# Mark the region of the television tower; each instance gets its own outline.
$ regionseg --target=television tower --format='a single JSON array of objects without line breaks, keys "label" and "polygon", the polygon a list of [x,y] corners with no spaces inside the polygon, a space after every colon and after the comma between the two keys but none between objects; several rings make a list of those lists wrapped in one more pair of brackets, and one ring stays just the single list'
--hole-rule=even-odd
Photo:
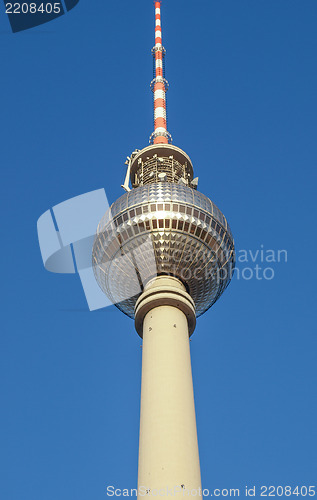
[{"label": "television tower", "polygon": [[168,88],[164,68],[165,49],[162,44],[161,15],[161,1],[155,3],[155,45],[152,50],[154,62],[155,78],[150,84],[154,95],[154,130],[150,139],[150,145],[141,150],[134,151],[127,161],[127,173],[123,187],[126,193],[114,202],[99,224],[93,248],[93,264],[96,280],[103,291],[120,310],[135,320],[136,331],[143,340],[138,482],[139,491],[155,496],[159,490],[172,490],[177,498],[186,494],[198,496],[201,486],[200,469],[190,355],[189,338],[195,330],[196,319],[214,304],[229,283],[233,272],[235,256],[233,237],[226,218],[209,198],[197,191],[198,178],[194,179],[192,161],[183,150],[171,144],[172,140],[167,130],[166,113],[166,92]]}]

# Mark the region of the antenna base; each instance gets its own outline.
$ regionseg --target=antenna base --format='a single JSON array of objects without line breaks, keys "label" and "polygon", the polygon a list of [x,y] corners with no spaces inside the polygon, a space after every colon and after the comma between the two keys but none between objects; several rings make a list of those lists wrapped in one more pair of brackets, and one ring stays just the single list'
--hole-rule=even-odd
[{"label": "antenna base", "polygon": [[153,132],[150,137],[149,139],[149,143],[151,144],[155,144],[154,143],[155,138],[160,137],[164,137],[168,140],[168,144],[172,144],[172,137],[170,133],[166,131],[161,131],[163,132]]}]

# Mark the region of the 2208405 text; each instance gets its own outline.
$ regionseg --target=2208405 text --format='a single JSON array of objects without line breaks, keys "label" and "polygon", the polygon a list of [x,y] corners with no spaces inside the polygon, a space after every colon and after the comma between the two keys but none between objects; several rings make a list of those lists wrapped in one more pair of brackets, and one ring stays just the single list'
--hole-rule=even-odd
[{"label": "2208405 text", "polygon": [[6,3],[6,14],[36,14],[38,13],[49,14],[53,13],[58,14],[62,11],[62,6],[60,2],[48,3],[43,2],[38,6],[35,2],[29,3],[23,2],[25,3]]}]

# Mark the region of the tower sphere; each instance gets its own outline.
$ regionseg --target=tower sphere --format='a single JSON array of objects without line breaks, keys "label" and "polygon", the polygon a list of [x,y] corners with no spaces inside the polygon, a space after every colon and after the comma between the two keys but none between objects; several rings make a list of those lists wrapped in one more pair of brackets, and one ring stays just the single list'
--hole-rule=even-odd
[{"label": "tower sphere", "polygon": [[220,296],[229,283],[233,272],[235,258],[233,237],[225,216],[209,198],[196,190],[192,164],[186,153],[171,144],[161,144],[150,146],[134,153],[131,159],[131,180],[133,189],[115,201],[99,223],[93,249],[93,264],[96,280],[103,291],[118,308],[133,319],[136,301],[147,283],[156,276],[167,275],[176,277],[184,284],[195,304],[196,316],[203,314]]}]

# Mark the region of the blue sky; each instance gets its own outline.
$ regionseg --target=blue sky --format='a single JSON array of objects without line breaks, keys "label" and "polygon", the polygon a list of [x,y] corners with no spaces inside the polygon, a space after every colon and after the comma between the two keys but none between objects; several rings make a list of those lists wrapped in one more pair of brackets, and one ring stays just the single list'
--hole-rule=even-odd
[{"label": "blue sky", "polygon": [[[1,4],[0,8],[1,114],[2,295],[2,325],[0,338],[1,428],[0,500],[104,500],[107,484],[129,489],[136,486],[141,362],[141,343],[132,321],[113,307],[90,313],[78,277],[50,274],[43,269],[35,225],[39,216],[54,205],[79,194],[105,187],[110,203],[123,193],[124,160],[136,148],[146,147],[153,126],[151,93],[154,8],[150,0],[93,3],[81,0],[76,8],[51,23],[13,35]],[[269,485],[316,485],[317,451],[315,249],[317,69],[317,4],[315,0],[230,0],[197,2],[165,0],[162,7],[163,43],[167,50],[166,71],[170,86],[168,94],[168,126],[176,145],[188,152],[200,181],[199,189],[217,204],[229,220],[238,250],[287,250],[287,263],[237,262],[239,270],[257,265],[274,268],[274,279],[234,279],[219,302],[198,321],[191,348],[203,487],[222,488]]]}]

